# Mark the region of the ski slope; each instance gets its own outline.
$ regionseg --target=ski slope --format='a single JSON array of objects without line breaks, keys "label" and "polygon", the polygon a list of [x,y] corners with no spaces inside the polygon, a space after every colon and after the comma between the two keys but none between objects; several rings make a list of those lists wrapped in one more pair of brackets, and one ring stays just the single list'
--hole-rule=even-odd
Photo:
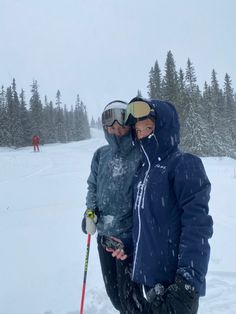
[{"label": "ski slope", "polygon": [[[87,185],[86,181],[90,170],[90,163],[94,152],[97,148],[106,143],[102,131],[92,130],[93,139],[66,144],[54,144],[42,146],[40,153],[33,153],[31,146],[16,150],[0,147],[0,314],[79,314],[85,255],[87,237],[81,231],[81,221],[84,210]],[[236,314],[236,257],[234,241],[236,237],[236,203],[235,199],[236,187],[236,160],[228,158],[202,158],[212,185],[212,191],[210,205],[210,211],[214,221],[214,235],[210,243],[212,251],[207,280],[207,297],[201,298],[199,314]],[[117,313],[112,307],[104,289],[96,247],[96,240],[93,236],[91,244],[84,314],[113,314]]]}]

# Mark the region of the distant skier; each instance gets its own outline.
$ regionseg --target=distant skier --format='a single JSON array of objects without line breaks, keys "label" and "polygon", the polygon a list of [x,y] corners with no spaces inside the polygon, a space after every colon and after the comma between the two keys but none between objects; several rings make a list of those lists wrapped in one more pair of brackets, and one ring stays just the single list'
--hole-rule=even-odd
[{"label": "distant skier", "polygon": [[38,151],[39,152],[40,137],[38,135],[34,135],[32,138],[32,143],[34,150],[34,152]]}]

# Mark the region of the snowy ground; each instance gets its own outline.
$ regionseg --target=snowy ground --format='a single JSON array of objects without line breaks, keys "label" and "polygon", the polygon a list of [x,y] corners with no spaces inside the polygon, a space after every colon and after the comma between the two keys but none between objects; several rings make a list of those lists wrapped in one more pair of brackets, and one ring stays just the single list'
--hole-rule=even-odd
[{"label": "snowy ground", "polygon": [[[86,182],[89,172],[91,159],[95,149],[105,143],[102,132],[93,130],[93,138],[89,140],[67,144],[45,145],[40,153],[33,153],[31,147],[15,150],[0,148],[0,301],[0,314],[79,314],[81,292],[86,244],[86,236],[81,232],[80,223],[85,208]],[[214,221],[214,236],[211,241],[212,253],[207,280],[207,296],[201,299],[199,314],[220,314],[218,313],[236,314],[236,257],[234,241],[236,237],[236,203],[235,199],[236,187],[236,161],[228,158],[204,158],[203,161],[212,184],[212,191],[210,208]],[[93,237],[91,245],[84,314],[115,314],[107,297],[104,288],[96,248],[96,241]]]}]

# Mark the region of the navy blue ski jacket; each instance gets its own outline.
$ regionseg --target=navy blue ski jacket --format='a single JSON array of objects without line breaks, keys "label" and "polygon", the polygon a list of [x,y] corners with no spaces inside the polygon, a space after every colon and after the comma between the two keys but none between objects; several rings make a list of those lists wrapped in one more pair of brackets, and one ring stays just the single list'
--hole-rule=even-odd
[{"label": "navy blue ski jacket", "polygon": [[181,152],[178,148],[179,140],[179,123],[177,113],[173,105],[163,101],[152,100],[148,103],[154,108],[156,116],[154,133],[138,142],[142,150],[144,162],[141,168],[135,177],[134,190],[134,216],[133,237],[135,249],[134,253],[133,280],[146,286],[152,287],[159,283],[167,287],[174,282],[177,274],[181,275],[195,287],[197,293],[201,296],[205,295],[205,278],[207,271],[210,253],[210,248],[208,240],[213,234],[213,222],[211,217],[208,213],[208,203],[210,196],[210,184],[200,158],[191,154]]}]

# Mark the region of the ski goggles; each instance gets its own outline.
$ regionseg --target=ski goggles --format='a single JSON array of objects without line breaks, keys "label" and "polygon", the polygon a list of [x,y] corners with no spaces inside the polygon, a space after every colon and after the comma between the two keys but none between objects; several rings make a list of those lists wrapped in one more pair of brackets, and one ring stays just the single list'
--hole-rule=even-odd
[{"label": "ski goggles", "polygon": [[125,109],[117,108],[114,108],[106,110],[102,113],[102,122],[103,126],[105,126],[109,127],[113,125],[116,121],[122,126],[124,126],[125,122],[125,114],[126,110]]},{"label": "ski goggles", "polygon": [[[127,106],[125,117],[125,120],[126,124],[129,124],[129,118],[131,117],[136,119],[148,117],[150,115],[156,116],[155,115],[155,111],[149,105],[149,104],[143,101],[136,101],[129,103]],[[133,120],[132,118],[131,120]]]}]

